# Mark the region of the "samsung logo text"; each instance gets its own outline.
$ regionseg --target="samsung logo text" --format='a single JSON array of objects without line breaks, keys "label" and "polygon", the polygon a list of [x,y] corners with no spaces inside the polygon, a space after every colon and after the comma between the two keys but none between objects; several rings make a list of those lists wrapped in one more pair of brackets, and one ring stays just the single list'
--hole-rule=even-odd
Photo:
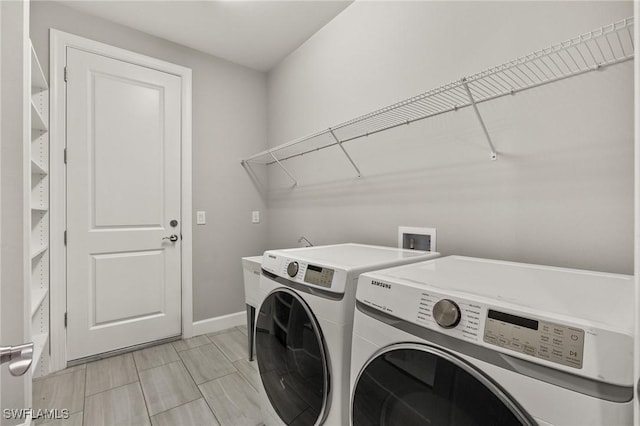
[{"label": "samsung logo text", "polygon": [[381,282],[373,280],[371,281],[371,285],[373,285],[384,288],[389,289],[391,289],[391,285],[387,283],[385,283]]}]

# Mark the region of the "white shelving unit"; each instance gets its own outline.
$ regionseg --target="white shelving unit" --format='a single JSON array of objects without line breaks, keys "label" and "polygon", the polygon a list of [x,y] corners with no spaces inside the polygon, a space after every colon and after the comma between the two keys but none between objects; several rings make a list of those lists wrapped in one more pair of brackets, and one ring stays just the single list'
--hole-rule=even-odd
[{"label": "white shelving unit", "polygon": [[242,166],[251,168],[252,164],[272,165],[277,163],[297,186],[297,180],[282,163],[290,159],[333,147],[339,148],[354,168],[355,173],[360,177],[360,170],[343,145],[350,141],[442,114],[468,107],[472,107],[486,138],[492,160],[497,159],[498,154],[478,109],[478,104],[579,75],[634,59],[633,16],[625,19],[500,65],[444,85],[396,103],[298,139],[280,145],[243,159]]},{"label": "white shelving unit", "polygon": [[30,289],[31,301],[31,331],[34,344],[34,363],[31,369],[33,378],[48,374],[49,356],[49,214],[49,179],[48,175],[49,153],[49,136],[48,132],[49,114],[49,94],[47,82],[33,47],[31,45],[31,110],[30,119],[31,125],[30,162],[27,166],[31,171],[30,197],[31,217],[31,231],[30,242],[31,264]]}]

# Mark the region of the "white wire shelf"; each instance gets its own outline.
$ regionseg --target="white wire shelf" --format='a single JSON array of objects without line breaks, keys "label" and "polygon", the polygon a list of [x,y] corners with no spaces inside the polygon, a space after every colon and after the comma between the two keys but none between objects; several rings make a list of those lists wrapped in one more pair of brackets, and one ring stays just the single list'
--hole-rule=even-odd
[{"label": "white wire shelf", "polygon": [[267,165],[278,164],[297,185],[297,181],[281,162],[310,153],[336,146],[345,154],[360,177],[360,171],[343,146],[347,142],[397,127],[467,107],[473,107],[487,139],[492,159],[497,159],[497,153],[477,108],[477,104],[628,61],[634,59],[633,16],[549,47],[450,83],[296,140],[291,141],[243,159],[242,165],[260,164]]}]

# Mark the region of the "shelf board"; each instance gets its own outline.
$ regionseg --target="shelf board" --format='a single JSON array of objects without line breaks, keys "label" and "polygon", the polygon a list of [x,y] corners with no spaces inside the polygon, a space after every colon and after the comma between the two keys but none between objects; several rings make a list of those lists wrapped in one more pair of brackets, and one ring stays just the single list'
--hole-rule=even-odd
[{"label": "shelf board", "polygon": [[45,299],[48,292],[48,288],[39,288],[32,291],[31,298],[31,318],[34,316]]},{"label": "shelf board", "polygon": [[31,45],[31,86],[39,91],[48,90],[48,85],[43,71],[36,54],[32,44]]},{"label": "shelf board", "polygon": [[40,206],[32,205],[31,207],[32,213],[33,211],[40,212],[46,212],[49,210],[48,207],[49,206],[43,206],[45,205]]},{"label": "shelf board", "polygon": [[48,131],[48,127],[45,120],[32,102],[31,103],[31,128],[37,130],[44,131]]},{"label": "shelf board", "polygon": [[36,247],[34,248],[31,253],[31,258],[32,260],[36,258],[38,256],[43,253],[48,249],[48,245],[46,244],[43,245],[38,247]]},{"label": "shelf board", "polygon": [[49,337],[49,333],[41,333],[43,334],[33,335],[32,338],[34,344],[33,363],[31,367],[31,374],[33,375],[35,371],[37,371],[38,366],[41,360],[46,345]]},{"label": "shelf board", "polygon": [[32,158],[31,163],[31,173],[34,174],[41,174],[46,175],[49,173],[48,172],[45,168],[40,165],[35,161]]}]

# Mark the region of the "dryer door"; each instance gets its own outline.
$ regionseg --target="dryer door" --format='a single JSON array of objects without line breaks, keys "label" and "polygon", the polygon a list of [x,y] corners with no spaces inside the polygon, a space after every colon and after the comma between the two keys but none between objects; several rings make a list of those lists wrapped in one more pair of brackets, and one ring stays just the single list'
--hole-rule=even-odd
[{"label": "dryer door", "polygon": [[530,416],[495,383],[476,368],[452,354],[430,346],[414,344],[401,344],[386,348],[373,357],[359,374],[352,398],[351,412],[352,424],[357,426],[368,425],[475,425],[479,426],[536,425]]},{"label": "dryer door", "polygon": [[328,409],[329,383],[329,369],[327,353],[321,330],[317,321],[304,300],[293,291],[283,288],[276,290],[266,297],[259,311],[256,326],[256,357],[263,386],[273,407],[283,422],[309,425],[318,424],[323,420]]}]

